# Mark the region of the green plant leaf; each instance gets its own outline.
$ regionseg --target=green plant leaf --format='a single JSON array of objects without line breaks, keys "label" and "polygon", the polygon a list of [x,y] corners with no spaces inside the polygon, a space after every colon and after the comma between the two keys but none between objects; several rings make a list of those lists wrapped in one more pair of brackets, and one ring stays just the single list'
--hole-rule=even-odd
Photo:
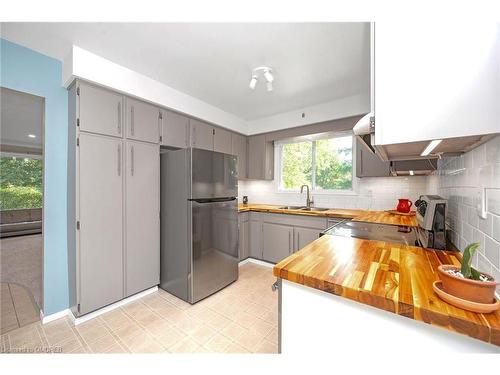
[{"label": "green plant leaf", "polygon": [[472,273],[471,269],[472,269],[471,265],[474,252],[475,252],[480,245],[479,243],[472,243],[465,248],[463,254],[461,269],[461,273],[465,278],[472,279]]},{"label": "green plant leaf", "polygon": [[471,267],[471,275],[470,279],[476,280],[480,280],[480,277],[481,273],[475,269]]}]

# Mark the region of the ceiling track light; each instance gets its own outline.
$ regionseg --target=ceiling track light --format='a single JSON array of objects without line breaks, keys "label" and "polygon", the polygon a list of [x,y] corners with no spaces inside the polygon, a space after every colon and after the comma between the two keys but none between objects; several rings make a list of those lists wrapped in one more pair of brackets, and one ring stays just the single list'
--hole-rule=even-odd
[{"label": "ceiling track light", "polygon": [[249,88],[253,90],[255,89],[258,82],[259,74],[263,74],[262,75],[266,81],[266,88],[268,92],[274,91],[273,90],[273,85],[274,77],[272,73],[272,69],[268,67],[262,66],[254,69],[253,70],[251,79],[249,84]]},{"label": "ceiling track light", "polygon": [[254,90],[258,81],[258,79],[257,75],[253,75],[250,82],[249,87],[252,90]]}]

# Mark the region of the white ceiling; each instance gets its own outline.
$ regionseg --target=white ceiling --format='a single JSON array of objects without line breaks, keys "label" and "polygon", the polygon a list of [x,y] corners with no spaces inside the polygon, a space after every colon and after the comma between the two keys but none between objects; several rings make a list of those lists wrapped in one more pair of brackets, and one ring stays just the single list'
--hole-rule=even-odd
[{"label": "white ceiling", "polygon": [[[40,97],[4,88],[0,88],[1,127],[0,138],[0,144],[3,146],[10,146],[27,147],[38,150],[42,150],[43,123],[44,119],[44,99]],[[29,138],[29,134],[35,135],[37,138]]]},{"label": "white ceiling", "polygon": [[[194,23],[2,23],[2,37],[61,60],[69,55],[72,44],[159,81],[173,88],[204,101],[248,121],[318,104],[349,96],[369,93],[369,23],[242,23],[238,24]],[[252,68],[266,64],[274,69],[275,77],[274,92],[265,92],[265,86],[262,81],[254,92],[248,88]]]}]

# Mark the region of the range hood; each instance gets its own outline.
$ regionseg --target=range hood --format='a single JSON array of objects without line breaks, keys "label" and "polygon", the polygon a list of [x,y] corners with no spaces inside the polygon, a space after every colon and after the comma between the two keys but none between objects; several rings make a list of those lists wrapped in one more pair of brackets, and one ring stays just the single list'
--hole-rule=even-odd
[{"label": "range hood", "polygon": [[377,155],[384,161],[427,159],[434,159],[443,156],[456,156],[469,151],[491,139],[496,134],[479,135],[450,138],[446,138],[434,149],[430,155],[422,156],[422,152],[428,145],[431,140],[395,144],[379,145],[375,145],[375,115],[371,112],[361,118],[353,127],[353,132],[356,137],[364,148]]}]

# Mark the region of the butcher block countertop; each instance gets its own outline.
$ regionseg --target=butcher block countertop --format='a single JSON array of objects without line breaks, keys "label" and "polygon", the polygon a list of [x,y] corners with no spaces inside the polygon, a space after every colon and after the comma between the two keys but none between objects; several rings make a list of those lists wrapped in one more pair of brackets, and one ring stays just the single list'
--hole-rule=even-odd
[{"label": "butcher block countertop", "polygon": [[459,254],[452,252],[426,249],[399,244],[326,235],[316,240],[277,264],[273,271],[275,276],[290,281],[340,296],[396,314],[430,324],[500,346],[500,311],[488,314],[479,314],[466,311],[448,304],[440,299],[432,290],[432,283],[438,279],[437,268],[440,264],[460,264]]},{"label": "butcher block countertop", "polygon": [[287,214],[311,216],[324,217],[333,217],[351,219],[354,221],[360,221],[394,225],[411,226],[417,226],[415,215],[409,216],[396,215],[385,211],[373,211],[353,209],[330,209],[326,211],[308,211],[300,210],[280,209],[281,206],[277,205],[257,204],[239,204],[239,212],[262,212],[282,214]]}]

